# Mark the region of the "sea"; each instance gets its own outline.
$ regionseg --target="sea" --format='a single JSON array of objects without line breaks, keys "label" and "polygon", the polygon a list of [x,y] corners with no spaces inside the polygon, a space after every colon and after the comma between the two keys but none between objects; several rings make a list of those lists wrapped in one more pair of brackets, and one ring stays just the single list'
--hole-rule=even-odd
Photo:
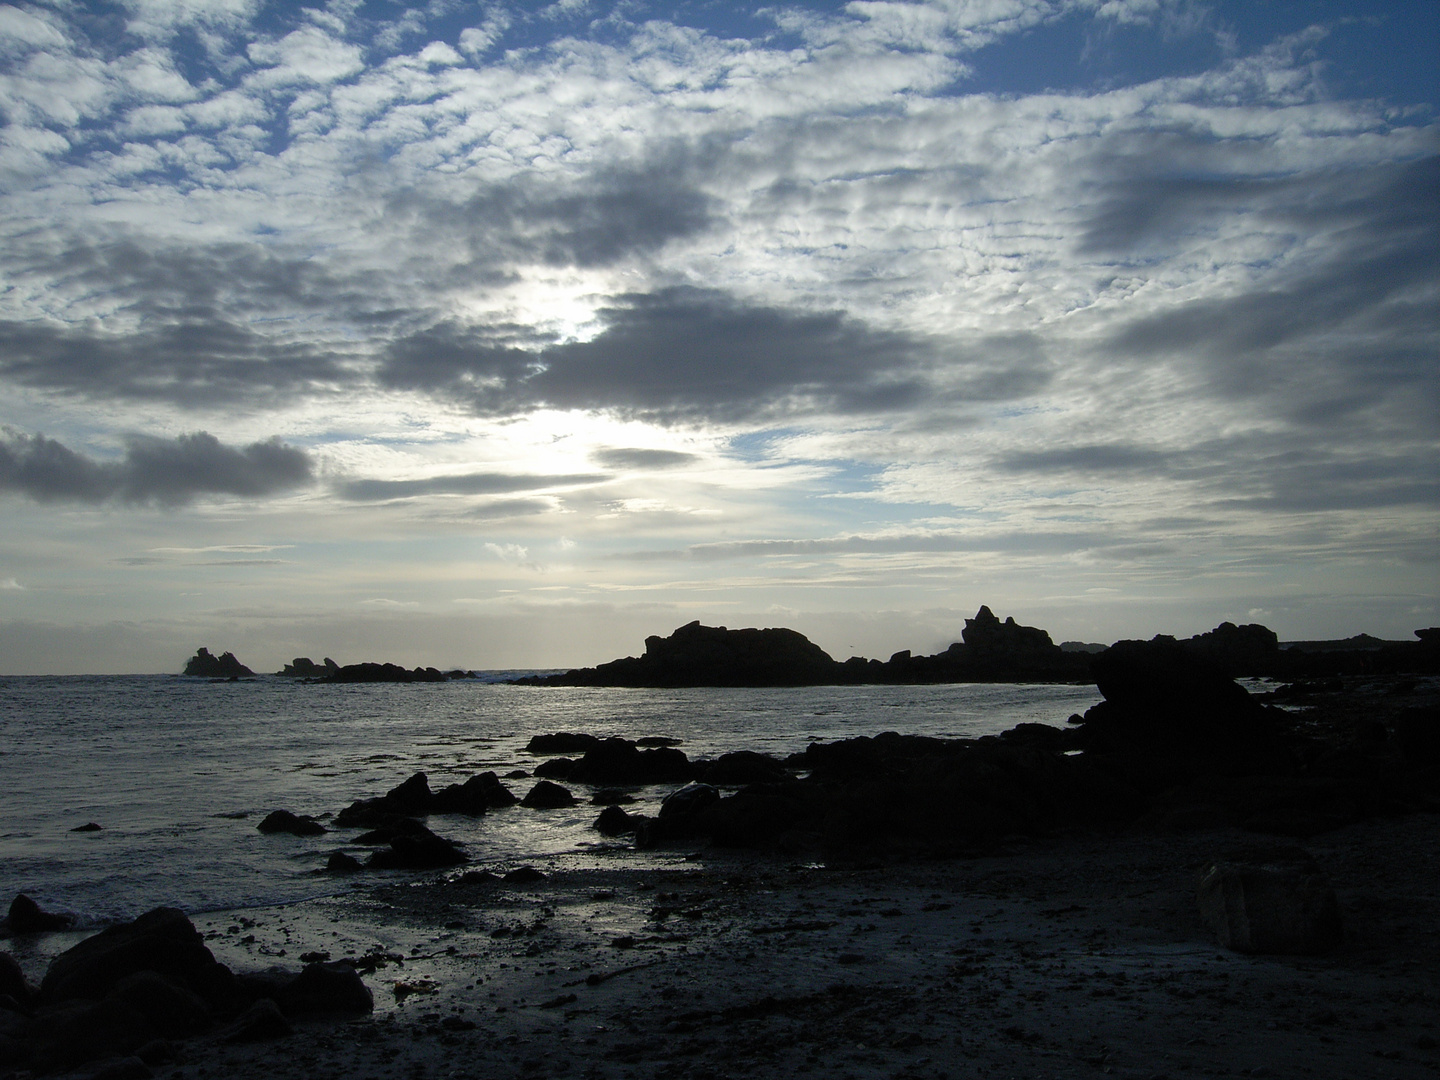
[{"label": "sea", "polygon": [[[489,769],[501,774],[532,770],[541,760],[524,749],[532,735],[564,731],[631,738],[667,736],[694,760],[744,748],[784,757],[812,743],[895,731],[957,739],[994,734],[1026,721],[1060,725],[1100,699],[1094,686],[1010,684],[693,689],[558,688],[505,685],[494,671],[473,679],[431,684],[311,684],[269,675],[230,683],[161,675],[0,678],[0,906],[22,891],[47,909],[74,914],[80,927],[103,926],[167,904],[192,914],[287,903],[355,888],[355,880],[322,873],[327,857],[356,835],[348,829],[308,838],[260,834],[255,825],[274,808],[322,817],[360,798],[379,796],[418,770],[426,772],[433,790]],[[473,864],[497,870],[559,857],[573,864],[611,860],[625,844],[603,838],[591,827],[600,809],[589,804],[590,788],[574,786],[581,805],[556,811],[511,807],[476,818],[435,816],[433,830],[464,845]],[[672,786],[635,789],[639,812],[653,813]],[[521,797],[535,781],[529,776],[503,781]],[[100,830],[74,831],[93,822]]]}]

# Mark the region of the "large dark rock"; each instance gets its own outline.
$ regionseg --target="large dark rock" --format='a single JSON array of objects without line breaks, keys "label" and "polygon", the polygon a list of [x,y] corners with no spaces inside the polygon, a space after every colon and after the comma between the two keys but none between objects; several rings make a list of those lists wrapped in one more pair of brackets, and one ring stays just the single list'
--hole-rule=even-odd
[{"label": "large dark rock", "polygon": [[438,836],[415,821],[417,827],[395,832],[388,840],[389,847],[373,853],[367,862],[367,867],[374,869],[431,869],[459,865],[469,860],[454,841]]},{"label": "large dark rock", "polygon": [[312,836],[327,833],[326,828],[313,818],[299,816],[287,810],[281,809],[270,812],[256,827],[264,834],[287,833],[297,836]]},{"label": "large dark rock", "polygon": [[215,960],[190,920],[177,908],[157,908],[128,923],[110,927],[70,948],[52,961],[41,983],[41,1000],[47,1004],[77,998],[101,999],[126,977],[142,971],[155,972],[196,994],[212,1007],[226,1007],[234,997],[235,985],[231,971]]},{"label": "large dark rock", "polygon": [[287,1037],[293,1033],[293,1029],[275,1001],[269,998],[261,998],[253,1003],[219,1034],[220,1041],[230,1043],[247,1043],[273,1040]]},{"label": "large dark rock", "polygon": [[1293,769],[1293,760],[1282,739],[1281,715],[1256,701],[1219,666],[1195,654],[1174,639],[1162,636],[1148,641],[1121,641],[1092,661],[1092,672],[1105,701],[1087,711],[1077,740],[1087,752],[1128,754],[1188,762],[1198,769],[1236,773],[1284,773]]},{"label": "large dark rock", "polygon": [[530,753],[540,755],[567,755],[582,754],[600,742],[597,736],[580,733],[558,732],[532,736],[525,749]]},{"label": "large dark rock", "polygon": [[635,833],[638,822],[619,806],[611,805],[604,809],[593,824],[594,828],[606,836],[614,836]]},{"label": "large dark rock", "polygon": [[1017,624],[1013,617],[1009,617],[1002,623],[987,606],[982,605],[973,619],[967,619],[961,636],[975,663],[982,666],[1029,666],[1039,662],[1059,662],[1062,658],[1061,650],[1043,629]]},{"label": "large dark rock", "polygon": [[683,751],[666,747],[642,750],[631,740],[610,738],[592,747],[572,769],[568,777],[570,782],[603,785],[644,784],[687,782],[695,776],[695,770]]},{"label": "large dark rock", "polygon": [[116,1003],[132,1010],[143,1017],[153,1037],[179,1037],[200,1031],[210,1023],[211,1010],[201,997],[186,987],[152,970],[145,970],[131,974],[118,981],[106,996],[106,1001]]},{"label": "large dark rock", "polygon": [[646,639],[644,656],[620,659],[597,667],[534,680],[548,685],[639,686],[670,687],[693,686],[786,686],[828,684],[841,681],[841,667],[827,654],[797,631],[784,628],[730,630],[725,627],[706,627],[695,621],[677,629],[669,637],[651,636]]},{"label": "large dark rock", "polygon": [[522,806],[534,809],[553,809],[573,806],[577,803],[574,796],[566,787],[542,779],[530,790],[521,802]]},{"label": "large dark rock", "polygon": [[296,978],[281,988],[276,997],[276,1002],[288,1017],[327,1013],[370,1013],[373,1009],[373,995],[353,966],[340,961],[307,964]]},{"label": "large dark rock", "polygon": [[722,755],[719,759],[709,763],[696,762],[696,770],[706,783],[727,786],[741,786],[753,783],[779,782],[789,778],[789,772],[781,762],[771,756],[751,751],[734,751]]},{"label": "large dark rock", "polygon": [[1279,656],[1278,638],[1274,631],[1260,624],[1237,625],[1227,621],[1222,623],[1213,630],[1190,638],[1182,643],[1182,647],[1191,654],[1208,662],[1230,678],[1265,675],[1274,670]]},{"label": "large dark rock", "polygon": [[213,678],[232,678],[250,676],[254,674],[252,670],[240,663],[233,653],[227,651],[217,658],[210,653],[207,648],[201,647],[187,663],[184,670],[186,676]]},{"label": "large dark rock", "polygon": [[394,683],[445,682],[448,676],[434,667],[420,667],[410,670],[392,663],[365,662],[341,667],[327,674],[324,681],[338,683],[362,683],[377,682]]},{"label": "large dark rock", "polygon": [[569,777],[575,766],[574,760],[564,756],[551,758],[537,765],[533,771],[534,776],[541,778],[563,780]]},{"label": "large dark rock", "polygon": [[75,918],[71,915],[47,912],[41,909],[37,902],[25,894],[17,894],[12,901],[4,925],[13,934],[45,933],[67,929],[73,924]]},{"label": "large dark rock", "polygon": [[327,657],[322,664],[317,664],[308,657],[298,657],[276,674],[286,677],[320,679],[335,675],[340,669],[339,665],[333,660]]},{"label": "large dark rock", "polygon": [[1223,860],[1212,863],[1202,872],[1197,893],[1201,918],[1210,926],[1221,946],[1245,953],[1314,954],[1330,950],[1341,941],[1342,927],[1337,898],[1318,867],[1303,853],[1265,859]]}]

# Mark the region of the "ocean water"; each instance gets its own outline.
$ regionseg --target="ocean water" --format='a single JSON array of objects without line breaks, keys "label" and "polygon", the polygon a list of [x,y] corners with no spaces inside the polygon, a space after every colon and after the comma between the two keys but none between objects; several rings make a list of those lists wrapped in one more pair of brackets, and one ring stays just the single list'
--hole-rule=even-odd
[{"label": "ocean water", "polygon": [[[1100,699],[1094,686],[990,684],[677,690],[518,687],[471,680],[432,684],[309,685],[273,677],[218,683],[168,676],[0,678],[0,904],[25,891],[48,909],[75,913],[86,926],[127,919],[162,903],[195,913],[297,900],[354,886],[320,872],[328,855],[357,833],[349,829],[311,838],[259,834],[255,824],[273,808],[318,815],[336,812],[357,798],[378,796],[419,769],[428,773],[432,790],[482,771],[531,770],[540,760],[523,750],[531,735],[559,731],[636,737],[672,736],[692,759],[744,748],[784,756],[810,743],[887,732],[973,738],[1029,721],[1058,724]],[[590,829],[599,809],[588,804],[591,788],[574,786],[582,806],[543,812],[515,807],[474,818],[435,816],[432,829],[463,844],[476,864],[501,868],[548,855],[601,859],[617,845]],[[670,787],[638,789],[641,812],[651,812]],[[504,781],[522,797],[533,779]],[[99,832],[72,832],[92,820],[103,827]]]}]

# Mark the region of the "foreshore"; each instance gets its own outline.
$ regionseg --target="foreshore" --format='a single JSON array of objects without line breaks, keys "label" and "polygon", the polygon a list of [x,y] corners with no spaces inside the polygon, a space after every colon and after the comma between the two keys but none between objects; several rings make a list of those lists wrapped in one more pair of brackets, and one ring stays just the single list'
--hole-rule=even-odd
[{"label": "foreshore", "polygon": [[[1359,823],[1304,842],[1337,891],[1346,925],[1343,944],[1321,957],[1250,956],[1219,948],[1195,908],[1196,874],[1211,858],[1278,845],[1237,829],[1177,834],[1130,830],[1020,842],[987,856],[886,866],[826,868],[757,856],[679,855],[670,869],[634,869],[619,851],[612,866],[576,868],[568,856],[534,864],[546,876],[521,884],[468,870],[280,907],[195,916],[216,958],[240,971],[296,963],[308,953],[357,958],[376,999],[374,1015],[354,1020],[299,1020],[287,1039],[235,1045],[204,1035],[176,1045],[176,1060],[153,1071],[164,1077],[347,1077],[750,1077],[794,1074],[841,1077],[1106,1076],[1432,1077],[1440,1073],[1440,896],[1440,816],[1420,814]],[[96,1063],[69,1075],[94,1076]]]}]

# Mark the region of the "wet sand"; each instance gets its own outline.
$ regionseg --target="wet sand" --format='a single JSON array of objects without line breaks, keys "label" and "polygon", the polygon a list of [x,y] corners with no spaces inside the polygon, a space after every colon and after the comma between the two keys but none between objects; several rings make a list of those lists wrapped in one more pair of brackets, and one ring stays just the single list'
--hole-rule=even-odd
[{"label": "wet sand", "polygon": [[1320,957],[1245,956],[1218,948],[1196,914],[1196,873],[1208,858],[1275,842],[1239,831],[1056,837],[978,858],[877,867],[828,868],[705,851],[660,868],[635,868],[632,855],[537,863],[545,878],[522,885],[459,872],[413,884],[386,883],[302,904],[196,917],[218,959],[239,970],[298,965],[309,953],[360,959],[377,1004],[373,1018],[296,1023],[295,1034],[276,1042],[227,1046],[212,1035],[177,1044],[179,1059],[154,1071],[160,1077],[351,1078],[411,1077],[744,1078],[797,1074],[830,1077],[1435,1077],[1440,1073],[1440,816],[1367,821],[1304,842],[1336,887],[1347,928],[1343,946]]}]

